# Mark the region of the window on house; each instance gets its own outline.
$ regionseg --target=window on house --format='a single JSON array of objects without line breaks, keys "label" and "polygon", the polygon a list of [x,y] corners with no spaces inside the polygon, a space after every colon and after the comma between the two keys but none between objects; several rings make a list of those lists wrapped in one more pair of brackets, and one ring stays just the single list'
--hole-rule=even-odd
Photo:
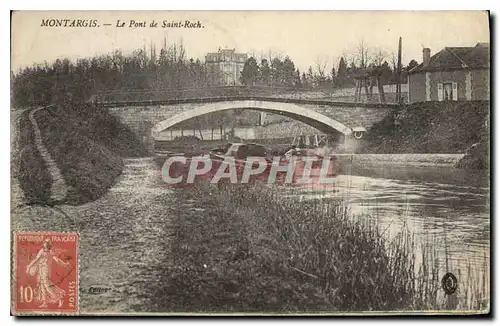
[{"label": "window on house", "polygon": [[443,100],[445,101],[449,101],[453,99],[453,92],[452,83],[443,83]]},{"label": "window on house", "polygon": [[456,83],[451,82],[447,82],[445,83],[438,83],[438,100],[441,101],[457,101],[458,99],[458,84]]}]

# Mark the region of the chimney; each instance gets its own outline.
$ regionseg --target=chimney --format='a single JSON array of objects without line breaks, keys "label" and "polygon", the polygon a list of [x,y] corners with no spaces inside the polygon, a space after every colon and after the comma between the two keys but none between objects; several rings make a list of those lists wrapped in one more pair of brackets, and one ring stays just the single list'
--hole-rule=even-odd
[{"label": "chimney", "polygon": [[431,52],[430,48],[423,48],[422,53],[423,51],[423,67],[427,67],[430,61]]}]

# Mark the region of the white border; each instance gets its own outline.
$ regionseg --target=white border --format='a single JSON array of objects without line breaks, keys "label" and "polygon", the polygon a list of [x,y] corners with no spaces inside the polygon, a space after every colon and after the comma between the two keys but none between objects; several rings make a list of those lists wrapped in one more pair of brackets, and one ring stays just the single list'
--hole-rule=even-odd
[{"label": "white border", "polygon": [[[207,1],[201,0],[163,1],[150,1],[144,0],[131,2],[119,2],[108,4],[101,0],[71,1],[52,1],[48,0],[40,1],[35,0],[23,1],[14,1],[14,9],[18,10],[25,9],[52,10],[56,9],[77,10],[110,10],[150,10],[157,9],[182,10],[222,9],[241,10],[249,9],[260,10],[286,9],[291,10],[386,10],[478,10],[491,9],[493,15],[498,15],[498,7],[499,1],[493,0],[456,1],[449,2],[430,0],[403,1],[371,0],[343,1],[328,2],[323,0],[291,1],[280,3],[271,3],[267,0],[253,0],[249,2],[215,0]],[[3,68],[3,83],[2,88],[4,104],[2,112],[5,116],[0,120],[3,125],[0,129],[0,153],[5,153],[0,161],[3,173],[1,183],[3,217],[2,234],[3,244],[0,257],[3,262],[1,271],[0,304],[2,310],[0,314],[0,325],[10,325],[17,321],[10,316],[10,264],[4,263],[10,260],[10,199],[10,154],[10,144],[9,140],[10,134],[10,100],[10,52],[5,50],[0,52],[3,57],[1,61]],[[10,43],[10,14],[8,10],[13,8],[4,8],[0,30],[4,35],[4,44]],[[419,320],[420,323],[455,323],[455,320]],[[106,320],[78,320],[82,323],[103,324]],[[322,320],[326,323],[345,323],[347,320]],[[496,152],[498,151],[497,138],[495,133],[492,143]],[[56,320],[43,320],[39,323],[50,325]],[[156,320],[160,322],[177,323],[180,320]],[[499,125],[499,115],[498,111],[495,115],[495,125]],[[497,289],[499,282],[495,282],[493,293],[500,293]],[[292,320],[282,320],[275,319],[271,321],[288,323]],[[497,220],[493,233],[499,235]],[[498,253],[498,239],[495,244],[494,253]],[[498,93],[498,88],[495,84],[492,94]],[[226,322],[235,323],[235,319],[227,319]],[[402,321],[393,319],[389,322],[400,323]],[[387,322],[389,321],[379,319],[375,322]],[[252,320],[260,323],[269,321],[257,320]],[[299,322],[309,323],[309,320],[300,320]],[[498,296],[493,309],[497,308]],[[11,3],[1,2],[7,7]],[[498,59],[494,47],[493,54]],[[497,277],[499,268],[495,267]],[[495,59],[496,68],[499,62]],[[138,323],[144,320],[133,320]],[[364,321],[358,319],[353,322]],[[497,73],[497,67],[493,73]],[[125,322],[123,319],[117,322]],[[496,21],[498,25],[498,16]]]}]

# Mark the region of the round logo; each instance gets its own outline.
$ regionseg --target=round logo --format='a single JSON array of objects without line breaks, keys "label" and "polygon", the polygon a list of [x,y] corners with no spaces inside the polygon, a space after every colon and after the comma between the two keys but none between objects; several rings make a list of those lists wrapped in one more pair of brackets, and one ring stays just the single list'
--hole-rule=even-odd
[{"label": "round logo", "polygon": [[442,287],[446,294],[450,295],[454,293],[457,289],[458,287],[458,283],[457,279],[453,273],[447,272],[443,277],[441,281]]}]

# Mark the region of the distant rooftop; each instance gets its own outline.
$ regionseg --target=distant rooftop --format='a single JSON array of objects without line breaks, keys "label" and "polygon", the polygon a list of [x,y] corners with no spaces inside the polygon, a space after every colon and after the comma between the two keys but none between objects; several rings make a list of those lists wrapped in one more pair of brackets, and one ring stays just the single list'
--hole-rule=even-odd
[{"label": "distant rooftop", "polygon": [[208,62],[229,61],[241,62],[245,62],[249,56],[245,53],[236,53],[236,49],[221,49],[219,46],[218,52],[211,52],[206,54],[205,59]]},{"label": "distant rooftop", "polygon": [[472,47],[446,47],[441,51],[430,57],[428,65],[425,68],[422,63],[411,70],[410,73],[414,73],[424,71],[437,71],[442,70],[465,69],[472,69],[489,68],[490,64],[490,43],[478,43]]}]

